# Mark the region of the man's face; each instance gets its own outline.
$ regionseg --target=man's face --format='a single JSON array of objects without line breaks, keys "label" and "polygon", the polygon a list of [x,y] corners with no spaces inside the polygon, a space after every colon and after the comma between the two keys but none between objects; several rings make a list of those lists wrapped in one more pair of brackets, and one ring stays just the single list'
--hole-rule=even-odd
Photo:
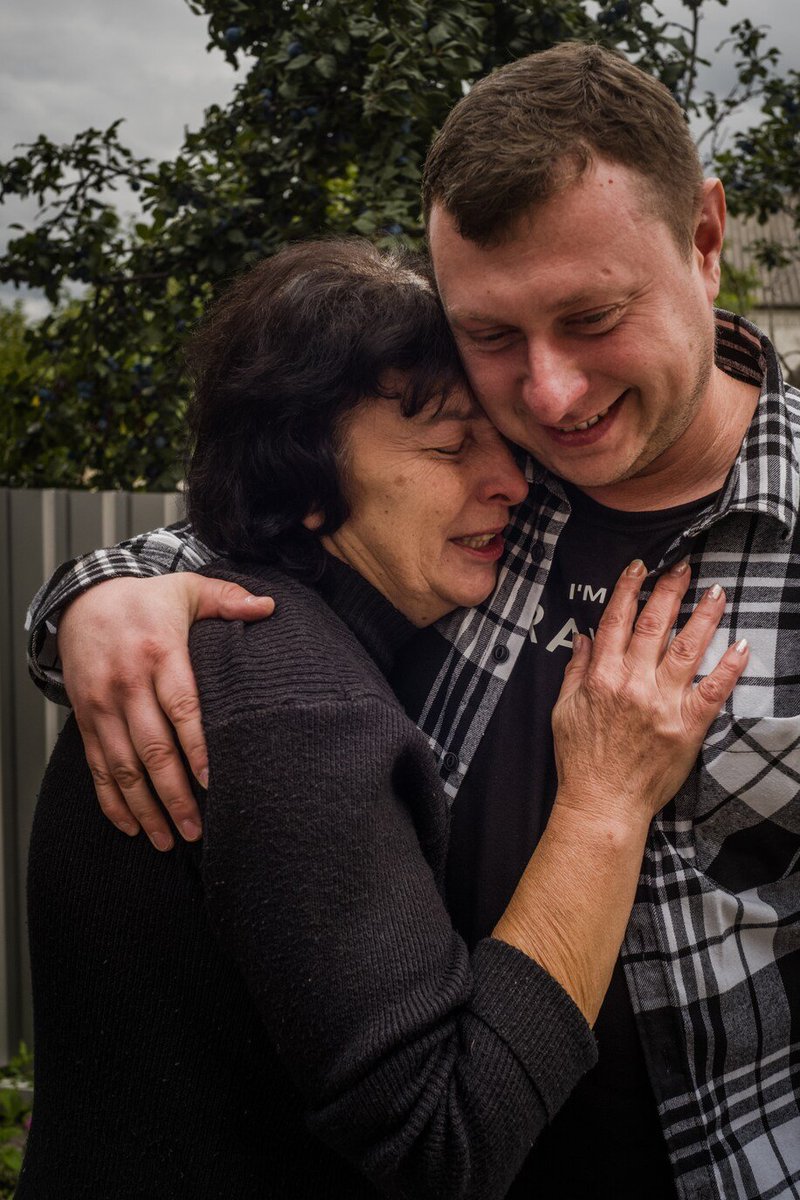
[{"label": "man's face", "polygon": [[482,247],[459,236],[452,219],[442,208],[434,208],[428,230],[438,286],[471,382],[486,412],[501,431],[555,473],[613,503],[620,482],[649,474],[654,490],[713,434],[713,302],[719,286],[718,264],[724,214],[720,185],[709,185],[692,255],[682,253],[667,226],[650,211],[646,192],[636,175],[624,167],[600,161],[579,181],[519,221],[501,245]]}]

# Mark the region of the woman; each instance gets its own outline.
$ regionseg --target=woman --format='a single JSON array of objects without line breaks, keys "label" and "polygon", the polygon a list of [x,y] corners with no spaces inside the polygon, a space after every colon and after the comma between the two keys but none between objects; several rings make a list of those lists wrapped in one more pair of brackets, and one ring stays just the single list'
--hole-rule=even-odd
[{"label": "woman", "polygon": [[709,723],[745,665],[746,655],[731,649],[700,689],[691,682],[722,611],[722,596],[704,599],[670,650],[664,649],[689,573],[678,568],[657,585],[640,631],[631,629],[644,568],[633,563],[614,594],[592,649],[580,638],[554,718],[561,786],[548,828],[493,935],[470,952],[452,928],[441,897],[448,824],[446,803],[427,742],[399,707],[384,677],[414,630],[491,592],[509,508],[525,494],[525,483],[505,445],[469,394],[432,288],[415,270],[359,241],[311,243],[283,251],[238,282],[197,337],[191,356],[196,388],[188,509],[198,533],[237,561],[212,570],[276,598],[278,615],[265,624],[201,622],[191,638],[211,762],[202,841],[163,857],[121,836],[98,812],[76,725],[68,722],[45,777],[33,832],[29,880],[37,1069],[35,1115],[18,1197],[170,1197],[503,1197],[536,1136],[596,1057],[591,1031],[629,915],[649,820],[682,783]]}]

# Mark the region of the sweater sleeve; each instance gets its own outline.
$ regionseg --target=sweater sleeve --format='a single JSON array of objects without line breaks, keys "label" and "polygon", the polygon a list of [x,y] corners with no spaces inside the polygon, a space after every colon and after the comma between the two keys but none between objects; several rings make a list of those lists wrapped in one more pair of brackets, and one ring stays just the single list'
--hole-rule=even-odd
[{"label": "sweater sleeve", "polygon": [[110,579],[126,576],[142,578],[186,570],[197,570],[211,561],[214,555],[194,534],[190,522],[184,522],[138,535],[107,549],[99,549],[63,563],[42,586],[32,600],[27,613],[25,627],[28,633],[28,667],[33,681],[49,699],[62,704],[68,704],[57,653],[56,636],[59,615],[66,605],[92,586]]},{"label": "sweater sleeve", "polygon": [[426,746],[399,709],[377,697],[350,702],[331,700],[305,705],[286,704],[207,724],[210,771],[202,868],[212,924],[240,967],[278,1053],[304,1098],[310,1130],[353,1163],[387,1195],[417,1199],[490,1200],[504,1196],[535,1138],[597,1056],[592,1033],[571,999],[537,964],[512,947],[489,938],[471,954],[452,927],[423,847],[434,834],[426,820],[437,784]]}]

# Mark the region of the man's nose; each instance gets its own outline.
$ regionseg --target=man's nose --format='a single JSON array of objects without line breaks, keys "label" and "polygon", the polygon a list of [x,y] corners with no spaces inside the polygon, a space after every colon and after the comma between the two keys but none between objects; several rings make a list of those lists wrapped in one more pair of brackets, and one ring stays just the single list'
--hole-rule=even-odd
[{"label": "man's nose", "polygon": [[522,401],[525,408],[543,425],[556,425],[568,423],[573,416],[577,421],[585,418],[588,414],[582,411],[589,387],[587,375],[574,355],[567,348],[545,343],[529,346],[527,358],[526,371],[522,389]]}]

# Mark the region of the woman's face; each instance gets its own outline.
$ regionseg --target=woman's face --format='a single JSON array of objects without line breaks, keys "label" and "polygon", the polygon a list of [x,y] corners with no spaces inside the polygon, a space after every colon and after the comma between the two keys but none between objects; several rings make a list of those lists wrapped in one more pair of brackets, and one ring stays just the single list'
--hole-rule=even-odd
[{"label": "woman's face", "polygon": [[528,486],[499,433],[467,391],[454,391],[438,414],[431,405],[413,418],[405,418],[396,399],[377,399],[360,406],[346,421],[343,449],[344,492],[350,507],[350,517],[336,532],[323,538],[325,548],[354,568],[418,626],[425,626],[457,607],[477,604],[493,591],[510,507],[522,501]]}]

